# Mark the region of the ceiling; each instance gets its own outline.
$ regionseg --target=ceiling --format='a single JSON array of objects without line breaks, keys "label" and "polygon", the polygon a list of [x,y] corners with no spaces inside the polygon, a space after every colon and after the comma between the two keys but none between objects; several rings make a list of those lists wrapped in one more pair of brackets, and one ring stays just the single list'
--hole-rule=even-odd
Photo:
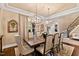
[{"label": "ceiling", "polygon": [[[33,13],[36,13],[36,5],[37,7],[37,14],[41,15],[42,16],[47,17],[52,15],[63,11],[66,10],[76,7],[76,4],[74,3],[11,3],[7,4],[10,5],[10,6],[22,9],[26,11],[29,11]],[[48,10],[49,7],[49,12]]]}]

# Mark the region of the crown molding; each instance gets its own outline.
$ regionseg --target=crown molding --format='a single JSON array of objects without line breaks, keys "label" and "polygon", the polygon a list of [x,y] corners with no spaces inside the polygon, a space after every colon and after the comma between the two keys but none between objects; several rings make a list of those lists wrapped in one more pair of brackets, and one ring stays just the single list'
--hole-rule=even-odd
[{"label": "crown molding", "polygon": [[70,14],[74,13],[79,12],[79,4],[76,4],[78,5],[74,8],[63,11],[50,16],[45,19],[52,19],[64,16]]},{"label": "crown molding", "polygon": [[[20,9],[12,6],[8,5],[8,3],[1,3],[0,5],[0,9],[1,8],[5,10],[7,10],[12,12],[17,13],[28,16],[34,17],[36,14],[31,12]],[[39,18],[37,19],[46,19],[42,16],[40,15],[36,16]]]},{"label": "crown molding", "polygon": [[[46,17],[39,15],[37,16],[39,20],[40,19],[47,20],[55,18],[64,16],[70,14],[77,12],[79,12],[79,4],[76,4],[78,5],[74,8],[63,11],[52,15],[48,17]],[[8,3],[0,3],[0,8],[13,12],[17,13],[28,16],[34,17],[36,14],[31,12],[27,11],[17,8],[16,8],[12,6],[8,5]]]}]

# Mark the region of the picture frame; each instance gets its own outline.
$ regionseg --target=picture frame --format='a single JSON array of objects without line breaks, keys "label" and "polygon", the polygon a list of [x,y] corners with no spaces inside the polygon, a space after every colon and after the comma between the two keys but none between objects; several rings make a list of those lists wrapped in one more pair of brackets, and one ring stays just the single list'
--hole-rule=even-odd
[{"label": "picture frame", "polygon": [[8,31],[9,33],[18,32],[18,23],[14,20],[13,19],[9,21],[8,24]]}]

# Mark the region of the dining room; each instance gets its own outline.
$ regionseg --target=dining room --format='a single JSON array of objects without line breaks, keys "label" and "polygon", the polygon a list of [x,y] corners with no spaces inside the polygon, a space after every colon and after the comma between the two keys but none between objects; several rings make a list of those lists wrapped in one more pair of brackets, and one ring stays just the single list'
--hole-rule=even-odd
[{"label": "dining room", "polygon": [[0,6],[1,6],[0,9],[0,17],[1,15],[0,20],[0,55],[3,56],[78,56],[79,54],[79,49],[78,51],[79,45],[79,40],[78,42],[79,36],[78,38],[79,34],[78,35],[79,31],[79,11],[77,10],[79,5],[78,3],[1,3]]}]

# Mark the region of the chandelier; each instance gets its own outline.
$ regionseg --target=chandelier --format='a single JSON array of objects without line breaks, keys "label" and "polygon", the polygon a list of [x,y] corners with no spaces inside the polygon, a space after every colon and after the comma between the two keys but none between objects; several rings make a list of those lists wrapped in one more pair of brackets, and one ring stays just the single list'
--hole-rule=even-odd
[{"label": "chandelier", "polygon": [[[50,8],[47,8],[48,12],[48,16],[49,16],[49,12]],[[47,20],[46,23],[47,24],[50,22]]]},{"label": "chandelier", "polygon": [[32,22],[35,23],[39,23],[40,21],[39,17],[38,16],[38,4],[36,2],[35,7],[35,14],[33,18],[32,17]]}]

